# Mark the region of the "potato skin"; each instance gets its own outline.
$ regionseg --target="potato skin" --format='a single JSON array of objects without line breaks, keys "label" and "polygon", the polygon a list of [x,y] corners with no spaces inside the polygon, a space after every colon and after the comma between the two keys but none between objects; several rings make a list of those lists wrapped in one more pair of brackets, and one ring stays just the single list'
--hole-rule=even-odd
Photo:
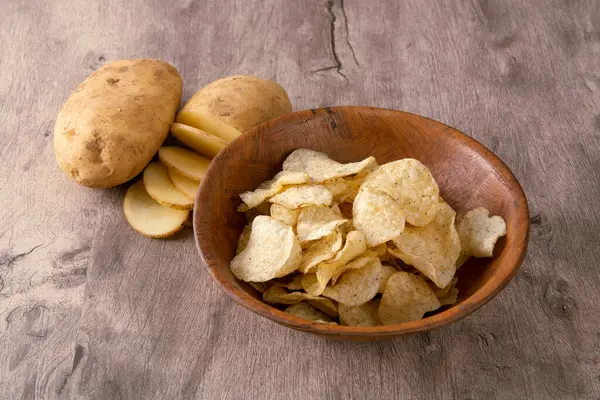
[{"label": "potato skin", "polygon": [[101,67],[80,84],[63,106],[57,118],[54,129],[54,143],[55,155],[60,168],[68,176],[80,184],[91,188],[103,188],[116,186],[129,180],[141,172],[156,153],[167,136],[179,105],[182,89],[182,79],[174,66],[161,60],[144,59],[114,61]]},{"label": "potato skin", "polygon": [[217,80],[205,86],[193,96],[189,100],[183,107],[182,111],[202,112],[210,115],[234,127],[242,133],[255,126],[265,121],[291,112],[292,108],[289,98],[285,90],[276,82],[249,75],[236,75]]}]

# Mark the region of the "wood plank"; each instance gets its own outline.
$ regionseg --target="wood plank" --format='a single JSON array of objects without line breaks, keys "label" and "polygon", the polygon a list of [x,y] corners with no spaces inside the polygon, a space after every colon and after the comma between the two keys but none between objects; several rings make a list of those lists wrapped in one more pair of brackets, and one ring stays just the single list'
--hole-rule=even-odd
[{"label": "wood plank", "polygon": [[[466,398],[594,399],[600,397],[600,276],[597,272],[600,186],[600,5],[596,1],[424,2],[415,0],[370,2],[354,0],[245,2],[230,0],[195,2],[92,1],[5,2],[0,34],[6,46],[0,59],[0,153],[1,157],[0,270],[3,281],[0,300],[0,359],[0,398],[390,398]],[[87,190],[68,182],[54,165],[51,134],[55,114],[72,89],[94,69],[108,60],[149,55],[173,62],[183,74],[186,99],[208,81],[234,73],[251,73],[278,80],[288,91],[296,110],[327,105],[360,104],[402,109],[437,119],[467,132],[498,154],[515,172],[530,199],[532,231],[528,256],[518,276],[495,300],[468,318],[442,330],[383,343],[342,343],[327,341],[280,327],[246,311],[224,296],[200,266],[189,231],[168,242],[142,238],[129,228],[121,214],[123,189]]]}]

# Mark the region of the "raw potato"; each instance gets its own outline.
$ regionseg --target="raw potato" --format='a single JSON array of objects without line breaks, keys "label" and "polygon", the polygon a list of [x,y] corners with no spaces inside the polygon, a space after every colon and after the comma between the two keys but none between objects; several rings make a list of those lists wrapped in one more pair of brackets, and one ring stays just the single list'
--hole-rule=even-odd
[{"label": "raw potato", "polygon": [[220,79],[209,84],[196,93],[183,107],[177,118],[177,122],[192,126],[218,136],[228,141],[233,140],[242,133],[265,121],[288,113],[292,111],[290,100],[284,89],[275,82],[248,75],[237,75]]},{"label": "raw potato", "polygon": [[169,178],[167,168],[159,162],[152,162],[144,169],[143,180],[145,188],[148,193],[153,199],[161,204],[175,209],[188,210],[193,208],[193,200],[185,195],[175,187]]},{"label": "raw potato", "polygon": [[182,80],[175,67],[163,61],[148,59],[114,61],[103,66],[81,83],[63,106],[58,115],[54,128],[54,148],[58,165],[65,174],[82,185],[94,188],[112,187],[124,183],[139,174],[150,161],[165,139],[178,107],[182,89]]},{"label": "raw potato", "polygon": [[210,163],[210,160],[191,151],[182,148],[169,146],[162,146],[158,153],[160,161],[168,167],[176,170],[188,178],[199,181],[203,178],[207,171]]},{"label": "raw potato", "polygon": [[156,238],[165,238],[179,232],[184,226],[189,214],[188,210],[176,210],[162,205],[156,202],[147,192],[141,180],[132,185],[128,190],[125,196],[124,203],[124,213],[127,220],[132,227],[137,231],[146,236]]},{"label": "raw potato", "polygon": [[170,131],[173,136],[190,148],[202,155],[213,159],[221,150],[227,146],[228,142],[219,137],[188,125],[177,123],[173,123],[171,126]]},{"label": "raw potato", "polygon": [[168,168],[168,176],[171,181],[175,187],[190,199],[194,200],[197,192],[199,188],[200,182],[186,177],[176,170],[172,168]]}]

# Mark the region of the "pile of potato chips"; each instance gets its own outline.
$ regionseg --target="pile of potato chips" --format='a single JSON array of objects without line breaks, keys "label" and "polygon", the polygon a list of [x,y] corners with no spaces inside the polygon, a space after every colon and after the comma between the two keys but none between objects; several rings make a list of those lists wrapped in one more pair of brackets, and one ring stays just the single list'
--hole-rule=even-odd
[{"label": "pile of potato chips", "polygon": [[240,194],[244,203],[237,209],[245,213],[248,222],[239,239],[237,254],[230,264],[231,271],[238,279],[248,282],[262,294],[264,302],[285,308],[286,312],[308,320],[354,326],[370,326],[395,324],[422,319],[426,313],[457,302],[456,271],[469,257],[492,257],[496,240],[506,234],[505,221],[499,216],[490,217],[486,208],[477,208],[456,219],[456,212],[440,197],[438,186],[428,168],[416,159],[403,159],[379,166],[373,156],[356,163],[341,164],[329,158],[326,154],[307,149],[297,149],[284,161],[282,171],[253,191]]}]

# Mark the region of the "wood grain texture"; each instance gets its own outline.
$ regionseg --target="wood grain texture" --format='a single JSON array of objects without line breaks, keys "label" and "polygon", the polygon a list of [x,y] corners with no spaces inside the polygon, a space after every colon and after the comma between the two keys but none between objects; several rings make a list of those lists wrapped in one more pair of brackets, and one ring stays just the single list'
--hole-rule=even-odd
[{"label": "wood grain texture", "polygon": [[[501,290],[517,272],[525,255],[529,233],[529,217],[527,201],[522,189],[509,169],[485,147],[457,130],[436,121],[413,114],[380,108],[347,106],[306,110],[288,114],[267,122],[247,132],[219,154],[204,178],[194,205],[193,223],[197,246],[203,262],[209,272],[228,295],[246,308],[278,323],[303,331],[338,339],[362,341],[391,338],[412,333],[426,332],[452,323],[481,307]],[[507,235],[496,244],[493,259],[471,259],[457,272],[459,293],[458,302],[455,306],[440,310],[428,318],[395,326],[351,327],[319,323],[292,316],[262,301],[260,294],[251,286],[235,278],[229,264],[236,254],[239,236],[247,222],[243,214],[236,210],[241,203],[240,194],[253,190],[279,172],[285,159],[297,148],[306,148],[327,153],[331,158],[340,162],[357,162],[373,155],[380,165],[405,158],[414,158],[426,164],[440,188],[440,194],[459,215],[478,207],[486,207],[492,215],[499,215],[506,221]]]},{"label": "wood grain texture", "polygon": [[[313,398],[598,399],[600,395],[600,249],[598,245],[600,184],[600,4],[594,0],[560,0],[384,1],[335,0],[287,1],[88,1],[55,0],[43,2],[1,1],[0,114],[0,260],[1,292],[0,398]],[[518,275],[498,297],[473,315],[443,329],[388,342],[360,344],[327,341],[272,324],[236,305],[218,290],[206,272],[195,273],[198,259],[190,233],[165,242],[142,238],[129,228],[121,215],[123,189],[87,190],[70,183],[58,170],[52,155],[51,132],[57,111],[76,85],[106,61],[139,56],[159,57],[176,65],[184,78],[184,100],[209,81],[235,73],[250,73],[279,81],[288,91],[295,109],[354,104],[400,109],[430,117],[465,131],[496,153],[509,165],[525,189],[530,203],[532,229],[528,255]],[[42,295],[39,286],[53,295]]]}]

